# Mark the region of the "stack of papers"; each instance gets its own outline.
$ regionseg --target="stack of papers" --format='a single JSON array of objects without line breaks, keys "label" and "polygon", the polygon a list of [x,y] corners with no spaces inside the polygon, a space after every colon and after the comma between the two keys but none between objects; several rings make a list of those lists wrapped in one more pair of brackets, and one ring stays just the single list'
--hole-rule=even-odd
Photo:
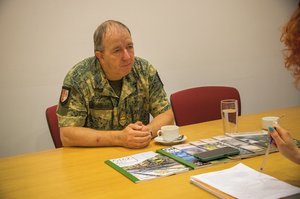
[{"label": "stack of papers", "polygon": [[298,194],[300,193],[300,188],[293,186],[268,175],[262,173],[250,168],[243,164],[241,162],[235,166],[231,168],[219,171],[207,173],[191,176],[190,181],[194,184],[210,192],[220,198],[233,198],[254,199],[260,198],[269,199],[280,198]]}]

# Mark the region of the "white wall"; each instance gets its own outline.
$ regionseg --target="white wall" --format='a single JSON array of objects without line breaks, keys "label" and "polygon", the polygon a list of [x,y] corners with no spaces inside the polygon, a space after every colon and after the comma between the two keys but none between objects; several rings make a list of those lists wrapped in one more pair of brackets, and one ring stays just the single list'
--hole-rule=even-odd
[{"label": "white wall", "polygon": [[279,40],[280,36],[280,29],[297,5],[298,0],[230,0],[224,1],[202,0],[156,0],[146,1],[134,0],[120,1],[87,0],[83,1],[75,0],[0,0],[0,100],[1,120],[0,157],[54,148],[48,129],[45,117],[45,108],[58,102],[62,81],[67,71],[76,63],[86,57],[93,55],[92,35],[97,26],[102,22],[108,19],[114,19],[122,21],[131,29],[135,43],[136,55],[147,59],[154,64],[159,71],[168,95],[178,90],[190,87],[208,85],[230,85],[238,88],[242,98],[242,114],[257,112],[275,108],[300,105],[300,93],[292,84],[292,76],[284,69],[281,51],[283,47]]}]

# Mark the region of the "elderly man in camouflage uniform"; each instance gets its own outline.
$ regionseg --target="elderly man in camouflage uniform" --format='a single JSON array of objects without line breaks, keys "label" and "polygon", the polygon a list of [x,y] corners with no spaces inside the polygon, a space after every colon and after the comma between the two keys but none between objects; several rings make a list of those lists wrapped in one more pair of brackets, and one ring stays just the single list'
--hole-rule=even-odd
[{"label": "elderly man in camouflage uniform", "polygon": [[[123,24],[117,21],[109,20],[100,25],[96,30],[94,34],[94,42],[95,56],[86,59],[80,62],[71,69],[66,76],[63,85],[57,114],[59,122],[61,137],[62,142],[64,146],[121,146],[131,148],[141,148],[147,146],[158,130],[162,125],[173,124],[173,116],[167,96],[163,88],[163,85],[156,70],[148,61],[134,56],[134,47],[129,29]],[[153,117],[150,123],[150,113]]]}]

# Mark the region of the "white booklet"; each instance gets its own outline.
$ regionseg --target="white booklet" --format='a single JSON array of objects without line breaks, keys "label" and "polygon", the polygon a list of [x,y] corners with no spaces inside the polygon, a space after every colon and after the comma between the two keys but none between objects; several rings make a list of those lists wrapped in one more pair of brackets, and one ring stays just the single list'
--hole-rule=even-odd
[{"label": "white booklet", "polygon": [[190,182],[210,192],[220,198],[232,198],[255,199],[260,198],[269,199],[280,198],[298,194],[300,193],[300,188],[296,187],[265,174],[257,171],[241,163],[231,168],[219,171],[207,173],[191,176]]}]

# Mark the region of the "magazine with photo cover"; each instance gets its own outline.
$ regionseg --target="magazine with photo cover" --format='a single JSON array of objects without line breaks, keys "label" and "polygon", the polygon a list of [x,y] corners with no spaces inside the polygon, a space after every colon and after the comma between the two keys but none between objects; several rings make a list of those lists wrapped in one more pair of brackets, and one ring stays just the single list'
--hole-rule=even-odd
[{"label": "magazine with photo cover", "polygon": [[184,172],[189,170],[189,167],[182,164],[169,157],[150,151],[149,152],[145,152],[132,155],[124,157],[107,160],[104,162],[134,182],[137,183],[141,181],[148,180]]},{"label": "magazine with photo cover", "polygon": [[240,155],[237,157],[235,158],[246,158],[248,157],[255,156],[258,154],[263,154],[265,150],[264,149],[264,148],[256,146],[257,145],[252,145],[234,138],[227,136],[219,135],[221,136],[216,136],[212,138],[219,141],[223,143],[228,146],[230,146],[236,148],[240,151]]},{"label": "magazine with photo cover", "polygon": [[157,152],[164,155],[176,160],[177,161],[183,164],[192,168],[192,169],[196,169],[201,167],[210,165],[212,163],[205,163],[201,161],[197,158],[191,154],[190,154],[183,150],[175,147],[168,147],[170,148],[165,148],[157,150]]},{"label": "magazine with photo cover", "polygon": [[[247,143],[251,145],[256,146],[263,148],[262,154],[263,153],[264,153],[270,142],[270,138],[267,131],[258,131],[256,132],[246,132],[231,134],[227,134],[227,136],[229,136],[233,138]],[[270,152],[274,152],[279,150],[275,147],[276,146],[271,145]],[[253,151],[256,153],[258,152]],[[260,154],[262,153],[257,153]]]}]

